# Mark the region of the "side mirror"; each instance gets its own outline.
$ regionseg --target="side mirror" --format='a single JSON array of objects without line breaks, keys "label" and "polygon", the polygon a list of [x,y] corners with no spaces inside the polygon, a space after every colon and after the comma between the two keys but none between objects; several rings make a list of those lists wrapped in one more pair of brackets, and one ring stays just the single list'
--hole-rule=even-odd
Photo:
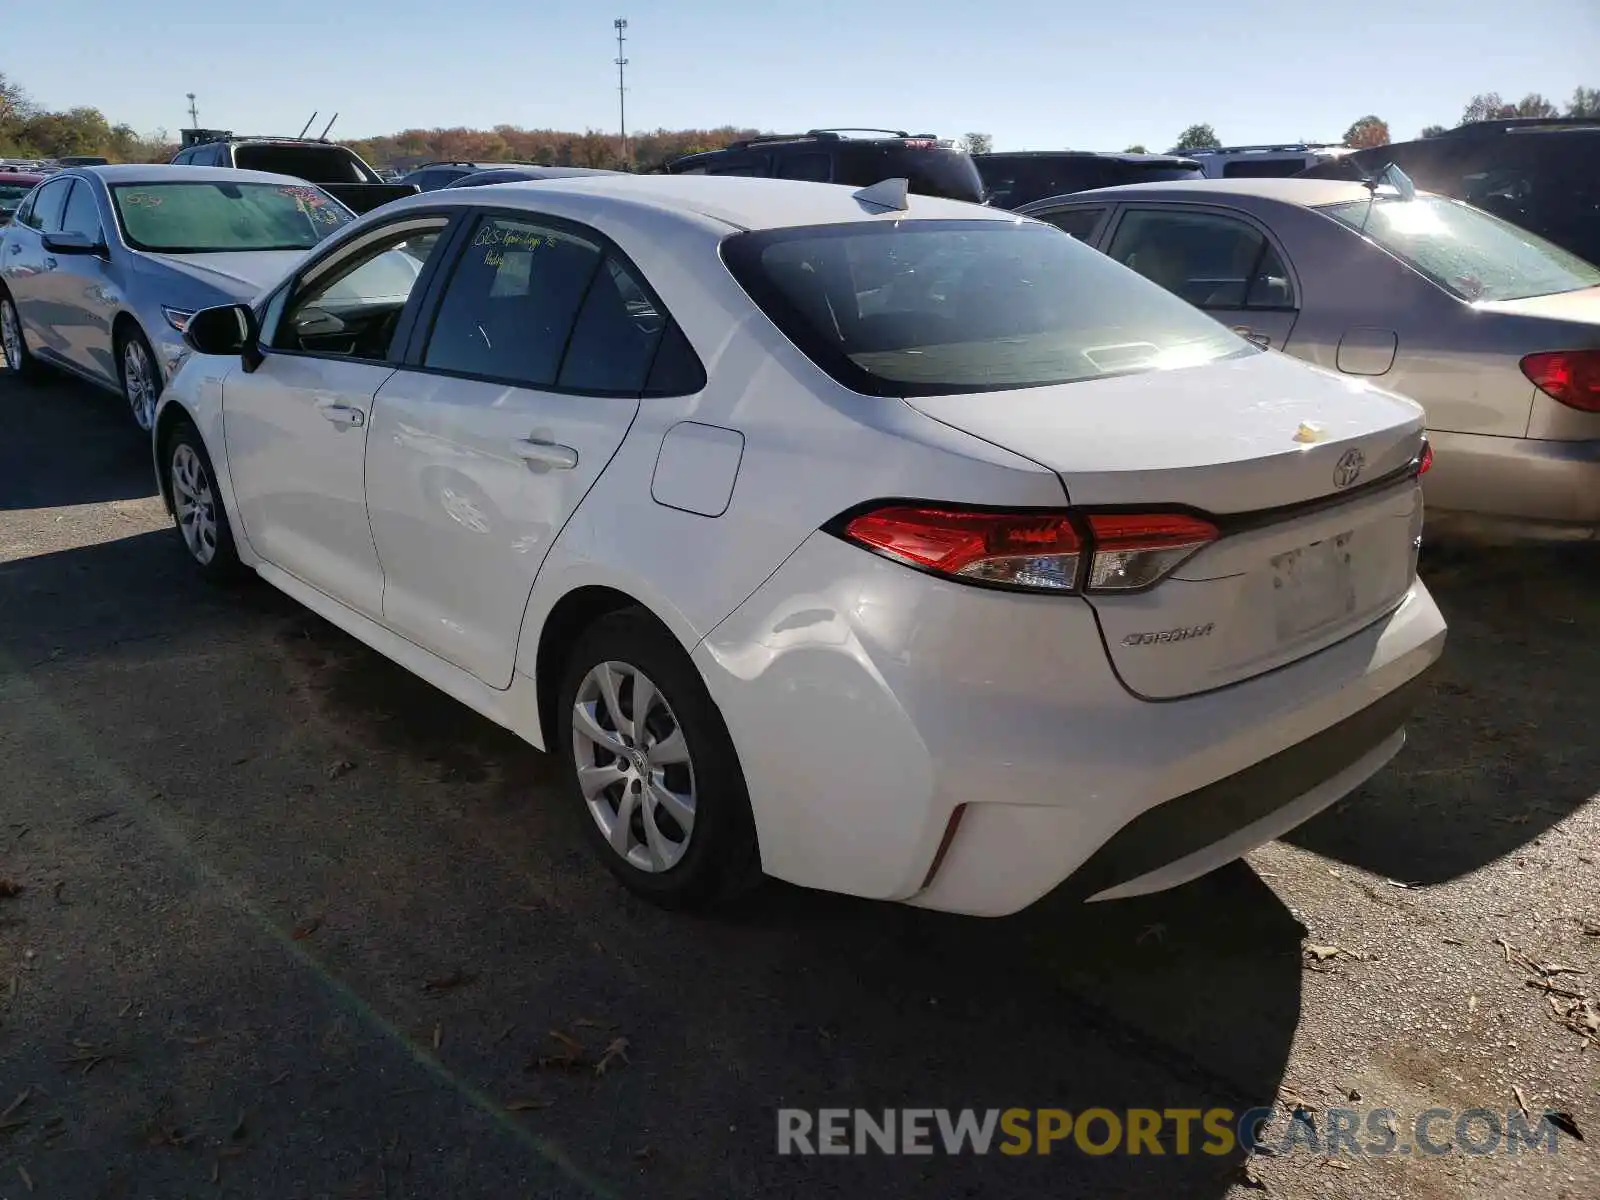
[{"label": "side mirror", "polygon": [[240,355],[247,370],[253,371],[263,361],[258,345],[259,329],[254,310],[247,304],[229,304],[201,310],[189,318],[182,339],[194,351],[212,356]]},{"label": "side mirror", "polygon": [[90,235],[75,231],[59,231],[41,234],[42,247],[48,252],[66,255],[104,255],[108,249],[103,241],[98,240]]}]

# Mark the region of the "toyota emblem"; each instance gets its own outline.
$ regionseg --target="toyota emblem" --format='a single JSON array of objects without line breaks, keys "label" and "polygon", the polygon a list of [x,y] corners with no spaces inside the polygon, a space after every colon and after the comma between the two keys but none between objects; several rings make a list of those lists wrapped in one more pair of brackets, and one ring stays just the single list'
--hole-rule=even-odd
[{"label": "toyota emblem", "polygon": [[1356,483],[1365,467],[1365,457],[1360,449],[1352,448],[1342,454],[1335,465],[1333,480],[1336,488],[1346,488]]}]

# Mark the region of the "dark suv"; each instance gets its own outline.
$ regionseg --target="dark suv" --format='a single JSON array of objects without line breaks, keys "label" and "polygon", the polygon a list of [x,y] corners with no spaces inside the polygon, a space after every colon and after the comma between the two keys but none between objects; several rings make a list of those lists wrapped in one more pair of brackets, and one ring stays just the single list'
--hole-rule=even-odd
[{"label": "dark suv", "polygon": [[1538,234],[1590,262],[1600,264],[1600,118],[1539,119],[1529,118],[1471,123],[1429,138],[1363,150],[1301,172],[1304,178],[1358,179],[1379,173],[1391,161],[1407,174],[1419,188],[1459,199]]},{"label": "dark suv", "polygon": [[319,138],[238,135],[226,130],[182,129],[182,148],[170,161],[176,165],[216,166],[262,171],[300,178],[317,185],[358,214],[418,191],[414,185],[388,184],[350,148]]},{"label": "dark suv", "polygon": [[663,165],[664,173],[776,177],[865,187],[892,178],[907,178],[911,192],[982,204],[984,186],[971,154],[931,135],[914,135],[899,131],[868,129],[814,129],[802,134],[768,135],[734,143],[722,149],[683,156]]},{"label": "dark suv", "polygon": [[991,205],[1011,210],[1033,201],[1091,189],[1128,184],[1205,178],[1197,160],[1170,155],[1125,153],[1118,154],[1066,151],[1029,151],[979,154],[973,157],[986,187]]}]

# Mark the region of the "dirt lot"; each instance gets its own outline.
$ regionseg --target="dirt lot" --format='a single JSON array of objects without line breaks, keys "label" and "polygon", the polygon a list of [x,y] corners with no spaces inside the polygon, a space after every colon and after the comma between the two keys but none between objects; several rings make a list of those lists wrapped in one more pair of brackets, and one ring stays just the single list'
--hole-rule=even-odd
[{"label": "dirt lot", "polygon": [[[737,922],[667,916],[631,901],[587,860],[546,760],[260,584],[220,593],[193,581],[153,493],[146,450],[112,401],[62,381],[28,389],[0,384],[0,878],[22,890],[0,900],[0,1200],[24,1197],[997,1196],[1600,1197],[1600,1042],[1585,1047],[1583,997],[1600,997],[1600,549],[1431,557],[1428,576],[1452,625],[1451,646],[1397,764],[1285,844],[1166,896],[1085,910],[1047,901],[1007,921],[967,920],[775,887]],[[778,1107],[1276,1108],[1280,1130],[1296,1105],[1321,1133],[1330,1107],[1393,1108],[1404,1136],[1427,1108],[1513,1110],[1569,1114],[1555,1153],[1222,1156],[1156,1155],[782,1158],[775,1152]]]}]

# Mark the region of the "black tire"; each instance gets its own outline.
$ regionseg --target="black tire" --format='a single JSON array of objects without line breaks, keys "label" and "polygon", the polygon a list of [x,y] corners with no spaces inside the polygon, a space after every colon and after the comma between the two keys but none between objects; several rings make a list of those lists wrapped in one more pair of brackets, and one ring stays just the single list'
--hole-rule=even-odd
[{"label": "black tire", "polygon": [[[147,338],[137,327],[127,326],[115,338],[115,352],[121,390],[131,418],[139,429],[149,433],[163,388],[161,371]],[[128,361],[130,349],[143,356],[145,383],[148,392],[142,390],[138,399],[130,392],[130,365]]]},{"label": "black tire", "polygon": [[4,330],[4,321],[13,322],[16,333],[16,362],[11,362],[11,356],[5,349],[3,340],[0,340],[0,373],[13,378],[28,380],[35,379],[41,374],[42,366],[28,349],[21,332],[20,316],[9,293],[0,287],[0,331]]},{"label": "black tire", "polygon": [[[695,666],[674,638],[643,608],[631,608],[605,615],[582,632],[569,652],[560,682],[557,736],[568,788],[590,844],[609,870],[632,892],[664,908],[691,909],[723,907],[754,890],[763,881],[755,829],[743,774],[729,733]],[[653,745],[675,721],[687,745],[695,798],[693,822],[680,858],[666,869],[643,870],[614,849],[585,798],[578,774],[578,751],[574,745],[574,712],[581,688],[596,666],[611,661],[644,673],[666,705],[652,708],[646,742]],[[631,705],[631,683],[619,690],[619,705]],[[662,779],[671,785],[679,766],[663,768]],[[619,764],[626,760],[597,749],[597,756]],[[636,828],[641,828],[645,804],[638,802]],[[614,800],[605,801],[614,813],[622,807]],[[683,832],[667,813],[668,826]]]},{"label": "black tire", "polygon": [[[178,420],[163,437],[160,462],[172,507],[175,531],[186,556],[203,577],[214,582],[226,582],[238,578],[243,572],[231,531],[231,525],[216,482],[217,477],[203,440],[194,424],[185,417]],[[209,557],[205,551],[208,541],[203,535],[204,521],[186,518],[185,508],[194,503],[190,496],[199,496],[202,510],[209,510],[212,534],[209,540]]]}]

